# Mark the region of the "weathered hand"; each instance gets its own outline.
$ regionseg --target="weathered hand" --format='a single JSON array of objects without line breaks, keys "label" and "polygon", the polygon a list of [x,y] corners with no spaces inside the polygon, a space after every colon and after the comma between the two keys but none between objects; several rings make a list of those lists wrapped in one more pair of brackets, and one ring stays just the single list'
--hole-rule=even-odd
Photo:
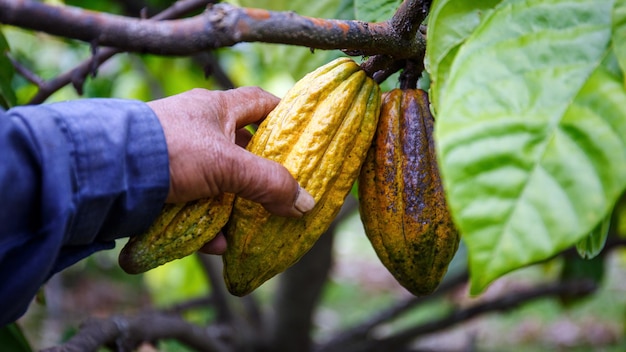
[{"label": "weathered hand", "polygon": [[[147,103],[155,112],[161,123],[167,144],[170,163],[170,189],[166,202],[184,202],[228,192],[260,203],[270,212],[285,216],[301,216],[314,207],[314,200],[297,182],[283,166],[275,162],[257,156],[243,149],[251,135],[242,127],[260,121],[278,104],[279,98],[257,87],[247,87],[225,91],[213,91],[198,89]],[[225,245],[223,237],[219,237],[205,248],[207,252],[220,253]],[[214,251],[212,245],[217,247]]]}]

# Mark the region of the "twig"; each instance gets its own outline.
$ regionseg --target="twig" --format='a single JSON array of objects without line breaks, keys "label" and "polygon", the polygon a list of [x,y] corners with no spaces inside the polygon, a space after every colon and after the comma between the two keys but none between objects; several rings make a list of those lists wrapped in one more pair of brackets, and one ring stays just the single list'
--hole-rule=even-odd
[{"label": "twig", "polygon": [[[416,43],[419,47],[426,47],[425,38],[419,30],[422,23],[428,14],[431,1],[427,0],[404,0],[393,16],[387,23],[394,33],[403,39],[409,41]],[[392,59],[387,55],[375,55],[362,64],[365,71],[379,83],[383,81],[396,72],[404,67],[406,60],[397,60],[400,59],[408,59],[414,62],[423,62],[425,51],[420,51],[418,55],[406,56],[402,56],[394,55]]]},{"label": "twig", "polygon": [[402,66],[403,60],[397,60],[390,56],[386,55],[375,55],[370,58],[361,64],[361,68],[372,78],[379,83],[383,81],[391,75],[399,70]]},{"label": "twig", "polygon": [[350,345],[362,341],[377,327],[393,320],[415,308],[422,306],[447,294],[461,285],[467,282],[469,272],[465,271],[457,275],[446,279],[434,293],[428,296],[418,297],[414,297],[398,302],[391,307],[379,312],[362,323],[351,328],[337,335],[320,346],[318,350],[320,352],[342,351]]},{"label": "twig", "polygon": [[216,304],[213,298],[207,295],[207,296],[198,297],[194,299],[191,299],[187,301],[176,304],[163,311],[172,314],[181,314],[187,311],[195,309],[202,307],[208,307]]},{"label": "twig", "polygon": [[429,0],[405,0],[400,6],[389,22],[393,29],[401,36],[408,39],[415,38],[416,34],[419,29],[421,24],[425,19],[429,12],[431,1]]},{"label": "twig", "polygon": [[49,33],[55,35],[91,42],[95,41],[103,46],[110,46],[127,51],[152,53],[162,55],[186,55],[243,42],[260,42],[296,45],[319,49],[338,49],[357,50],[365,55],[385,54],[400,58],[423,57],[425,49],[423,42],[404,38],[390,28],[389,23],[368,23],[360,21],[330,20],[301,16],[291,12],[276,12],[259,9],[241,8],[224,3],[214,5],[202,14],[189,18],[171,21],[161,21],[145,20],[89,11],[67,6],[52,6],[30,0],[15,1],[11,0],[0,0],[0,22]]},{"label": "twig", "polygon": [[7,52],[5,53],[7,57],[10,61],[17,72],[30,82],[39,86],[43,83],[44,80],[33,72],[23,65]]},{"label": "twig", "polygon": [[194,56],[194,61],[198,62],[204,69],[205,77],[212,76],[220,87],[223,89],[231,89],[235,87],[234,83],[227,74],[221,66],[218,59],[213,52],[204,52]]},{"label": "twig", "polygon": [[45,349],[42,352],[82,352],[97,351],[100,347],[110,345],[116,346],[118,351],[133,351],[142,341],[155,341],[159,339],[174,339],[198,351],[217,352],[228,351],[220,341],[221,337],[218,329],[200,327],[190,323],[178,316],[156,312],[149,312],[132,317],[115,316],[105,319],[99,319],[93,318],[86,321],[72,338],[62,345]]},{"label": "twig", "polygon": [[[39,89],[35,96],[29,102],[29,104],[39,104],[43,102],[55,92],[68,84],[72,83],[79,93],[82,91],[82,83],[86,77],[101,65],[116,54],[123,52],[121,49],[107,47],[99,50],[90,58],[73,69],[58,76],[48,81],[41,80],[35,83]],[[203,0],[181,0],[176,2],[169,7],[153,17],[152,20],[165,20],[180,17],[188,13],[200,9],[215,1]]]},{"label": "twig", "polygon": [[596,283],[590,280],[579,280],[575,281],[551,283],[542,285],[520,292],[507,293],[501,297],[495,298],[485,302],[477,304],[468,308],[458,309],[439,319],[434,319],[423,324],[412,327],[391,336],[382,339],[362,341],[359,347],[351,349],[347,349],[344,351],[359,352],[387,350],[398,350],[410,343],[420,336],[447,328],[469,320],[479,315],[499,311],[506,311],[531,301],[552,296],[556,296],[567,293],[569,295],[586,295],[597,289]]},{"label": "twig", "polygon": [[424,66],[423,61],[406,60],[405,66],[400,76],[400,89],[416,89],[418,81],[421,76],[422,71],[424,70]]}]

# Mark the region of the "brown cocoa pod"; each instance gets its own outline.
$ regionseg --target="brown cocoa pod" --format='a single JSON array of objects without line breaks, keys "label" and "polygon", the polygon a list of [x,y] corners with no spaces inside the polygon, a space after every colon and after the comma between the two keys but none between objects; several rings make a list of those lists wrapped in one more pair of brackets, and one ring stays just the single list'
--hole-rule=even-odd
[{"label": "brown cocoa pod", "polygon": [[366,234],[383,264],[401,285],[417,296],[430,294],[437,288],[458,248],[460,236],[454,225],[447,207],[443,188],[438,168],[433,137],[434,120],[429,108],[428,94],[420,89],[394,90],[384,93],[378,125],[374,140],[362,167],[359,178],[359,203],[360,213]]}]

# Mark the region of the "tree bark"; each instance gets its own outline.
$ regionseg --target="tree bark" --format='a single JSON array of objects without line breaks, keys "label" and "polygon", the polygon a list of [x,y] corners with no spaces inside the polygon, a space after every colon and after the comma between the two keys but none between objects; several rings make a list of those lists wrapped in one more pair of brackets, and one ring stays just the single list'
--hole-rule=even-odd
[{"label": "tree bark", "polygon": [[414,38],[406,38],[387,22],[380,23],[312,18],[298,15],[292,12],[274,12],[261,9],[243,8],[223,3],[210,6],[202,14],[189,18],[167,21],[155,21],[95,12],[68,6],[52,6],[29,0],[0,0],[0,23],[46,32],[54,35],[81,40],[95,45],[110,46],[125,51],[151,53],[161,55],[186,55],[236,44],[242,42],[260,42],[296,45],[319,49],[343,49],[359,55],[385,54],[397,58],[423,58],[425,51],[425,39],[418,32]]}]

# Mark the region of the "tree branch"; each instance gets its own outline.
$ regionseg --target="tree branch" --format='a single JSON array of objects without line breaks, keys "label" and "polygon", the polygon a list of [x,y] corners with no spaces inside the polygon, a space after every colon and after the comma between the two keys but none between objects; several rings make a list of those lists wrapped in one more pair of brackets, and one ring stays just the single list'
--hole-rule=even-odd
[{"label": "tree branch", "polygon": [[194,61],[195,61],[204,68],[205,77],[212,76],[220,87],[223,89],[230,89],[235,88],[235,84],[221,66],[219,60],[213,52],[204,52],[198,54],[194,56]]},{"label": "tree branch", "polygon": [[467,270],[457,275],[444,280],[439,288],[431,295],[420,297],[413,297],[396,303],[390,307],[377,313],[365,321],[338,334],[331,339],[325,342],[318,350],[320,352],[337,352],[346,350],[349,346],[359,343],[367,338],[371,331],[383,324],[387,323],[393,320],[415,308],[422,306],[442,297],[466,282],[469,276]]},{"label": "tree branch", "polygon": [[357,50],[364,55],[385,54],[399,58],[418,58],[424,56],[425,48],[423,40],[406,39],[390,28],[388,23],[367,23],[360,21],[328,20],[301,16],[291,12],[274,12],[260,9],[242,8],[223,3],[211,6],[202,14],[189,18],[171,21],[157,21],[140,19],[95,12],[67,6],[52,6],[30,0],[0,0],[0,23],[46,32],[51,34],[117,48],[126,51],[150,53],[162,55],[187,55],[211,49],[233,45],[242,42],[263,42],[296,45],[319,49],[336,49]]},{"label": "tree branch", "polygon": [[[393,33],[404,40],[411,41],[422,47],[426,48],[425,37],[419,30],[421,23],[424,21],[429,12],[431,0],[404,0],[392,18],[386,22]],[[394,73],[406,66],[407,61],[423,63],[425,51],[421,51],[419,55],[401,57],[403,56],[394,55],[391,57],[381,52],[372,57],[362,64],[364,70],[379,83],[385,80]]]},{"label": "tree branch", "polygon": [[431,0],[404,0],[394,15],[389,21],[392,28],[403,38],[411,39],[415,38],[417,32],[421,24],[428,15],[431,3]]},{"label": "tree branch", "polygon": [[531,301],[552,296],[558,296],[565,293],[572,295],[585,295],[590,293],[597,289],[597,285],[593,281],[587,280],[576,280],[576,281],[552,283],[542,285],[520,292],[507,293],[501,297],[496,298],[465,308],[454,310],[447,315],[438,319],[434,319],[420,325],[415,326],[385,338],[368,340],[366,339],[361,341],[360,345],[350,349],[346,349],[343,351],[358,352],[365,352],[385,350],[398,350],[415,340],[420,336],[447,328],[469,320],[479,315],[499,311],[506,311],[517,307]]},{"label": "tree branch", "polygon": [[228,351],[220,341],[221,337],[221,331],[207,327],[201,327],[190,323],[178,316],[156,312],[148,312],[132,317],[115,316],[105,319],[99,319],[93,318],[86,321],[72,338],[62,345],[45,349],[42,352],[77,352],[98,351],[100,347],[109,345],[116,346],[118,351],[133,351],[142,341],[155,341],[161,339],[174,339],[198,351],[217,352]]},{"label": "tree branch", "polygon": [[17,73],[18,73],[22,76],[28,81],[38,86],[44,83],[44,80],[33,72],[23,65],[18,61],[8,52],[5,54],[10,61]]},{"label": "tree branch", "polygon": [[[41,80],[33,81],[39,88],[36,94],[29,102],[29,104],[39,104],[43,102],[55,92],[68,84],[72,83],[79,94],[82,94],[82,87],[85,79],[90,73],[93,74],[98,67],[116,54],[123,52],[123,50],[116,48],[107,47],[99,50],[90,58],[73,69],[62,74],[50,80],[46,81]],[[215,1],[211,0],[179,0],[163,11],[153,17],[152,20],[163,20],[181,17],[190,12],[195,11],[206,6]],[[0,8],[2,5],[2,0],[0,0]]]}]

